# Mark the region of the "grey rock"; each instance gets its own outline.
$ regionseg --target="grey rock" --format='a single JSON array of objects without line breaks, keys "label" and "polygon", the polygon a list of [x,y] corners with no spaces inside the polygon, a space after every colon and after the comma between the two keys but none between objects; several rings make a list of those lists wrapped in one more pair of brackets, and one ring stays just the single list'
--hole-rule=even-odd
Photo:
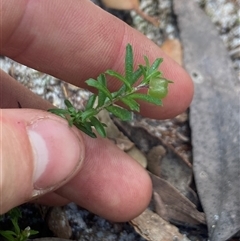
[{"label": "grey rock", "polygon": [[185,67],[193,78],[195,87],[195,95],[190,110],[190,121],[192,132],[193,156],[195,177],[198,191],[207,219],[210,241],[225,241],[240,230],[240,126],[240,104],[239,99],[240,89],[240,85],[226,49],[210,19],[205,14],[193,1],[181,0],[174,0],[174,9],[178,22],[180,31],[180,35],[183,45]]}]

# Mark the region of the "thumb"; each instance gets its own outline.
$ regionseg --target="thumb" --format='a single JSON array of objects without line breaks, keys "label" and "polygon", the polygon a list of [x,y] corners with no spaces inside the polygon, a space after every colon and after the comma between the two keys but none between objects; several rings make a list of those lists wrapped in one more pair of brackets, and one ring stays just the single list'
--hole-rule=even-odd
[{"label": "thumb", "polygon": [[85,153],[84,146],[82,138],[75,128],[69,128],[68,123],[64,120],[50,113],[41,110],[23,109],[2,109],[0,112],[0,214],[4,213],[16,206],[45,194],[54,190],[68,181],[77,173],[83,161]]}]

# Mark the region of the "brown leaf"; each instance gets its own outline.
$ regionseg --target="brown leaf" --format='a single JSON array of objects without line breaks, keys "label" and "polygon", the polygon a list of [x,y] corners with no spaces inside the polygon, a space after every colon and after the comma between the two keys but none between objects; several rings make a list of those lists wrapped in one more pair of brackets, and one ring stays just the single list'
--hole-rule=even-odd
[{"label": "brown leaf", "polygon": [[180,234],[177,228],[164,220],[159,216],[155,213],[148,209],[146,209],[143,213],[134,219],[129,222],[133,226],[137,233],[138,233],[147,240],[150,241],[170,241],[174,240],[183,241],[189,241],[189,239],[184,236],[185,235]]},{"label": "brown leaf", "polygon": [[146,168],[147,164],[147,160],[146,158],[140,150],[135,146],[133,142],[131,142],[127,136],[126,136],[121,132],[119,130],[114,123],[110,117],[108,112],[106,110],[102,110],[98,115],[99,120],[107,125],[106,129],[107,137],[115,143],[120,149],[124,151],[134,159],[145,168]]},{"label": "brown leaf", "polygon": [[188,166],[174,150],[167,145],[157,145],[150,150],[147,155],[148,165],[148,170],[152,173],[162,178],[168,182],[172,185],[185,196],[189,198],[192,202],[196,203],[196,199],[195,194],[189,187],[192,181],[192,168]]},{"label": "brown leaf", "polygon": [[103,3],[106,7],[120,10],[132,10],[138,8],[139,8],[139,0],[102,0]]},{"label": "brown leaf", "polygon": [[133,10],[144,19],[149,22],[153,24],[153,25],[157,27],[159,26],[159,22],[158,19],[153,17],[149,16],[142,11],[139,6],[139,0],[102,0],[103,3],[106,7],[114,9],[123,10]]},{"label": "brown leaf", "polygon": [[[198,204],[198,199],[195,193],[189,186],[192,182],[192,167],[188,160],[184,158],[184,156],[176,150],[176,149],[172,144],[168,144],[159,133],[160,133],[157,129],[162,123],[156,120],[151,124],[150,120],[141,118],[141,121],[134,121],[134,124],[124,123],[114,118],[116,124],[143,152],[147,155],[148,163],[148,169],[152,172],[158,175],[162,178],[166,180],[177,189],[185,196],[195,204]],[[176,146],[177,143],[172,143]]]},{"label": "brown leaf", "polygon": [[161,145],[157,145],[159,146],[154,147],[148,152],[147,157],[148,163],[147,167],[149,171],[155,175],[159,176],[160,177],[162,172],[161,163],[162,165],[162,160],[166,154],[166,149]]},{"label": "brown leaf", "polygon": [[164,218],[174,222],[175,221],[185,224],[185,223],[195,225],[201,224],[205,224],[205,218],[204,214],[198,211],[193,203],[179,192],[179,191],[166,181],[152,174],[149,174],[152,180],[154,193],[154,203],[156,206],[156,210],[160,216],[162,214],[162,210],[161,206],[165,205],[165,210],[163,210],[164,214]]},{"label": "brown leaf", "polygon": [[181,42],[177,39],[168,39],[160,46],[162,50],[174,60],[180,65],[182,66],[182,57],[183,59],[182,53],[182,49]]}]

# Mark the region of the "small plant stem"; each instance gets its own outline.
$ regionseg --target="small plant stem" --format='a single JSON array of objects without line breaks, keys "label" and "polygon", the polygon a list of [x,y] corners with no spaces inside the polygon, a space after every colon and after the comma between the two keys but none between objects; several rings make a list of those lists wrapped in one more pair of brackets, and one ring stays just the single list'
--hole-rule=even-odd
[{"label": "small plant stem", "polygon": [[111,106],[122,99],[123,98],[129,96],[134,93],[141,89],[146,88],[147,88],[147,85],[140,85],[138,86],[133,88],[132,91],[123,93],[123,94],[111,100],[109,100],[103,105],[99,107],[95,108],[98,114],[101,110],[108,108],[107,107]]}]

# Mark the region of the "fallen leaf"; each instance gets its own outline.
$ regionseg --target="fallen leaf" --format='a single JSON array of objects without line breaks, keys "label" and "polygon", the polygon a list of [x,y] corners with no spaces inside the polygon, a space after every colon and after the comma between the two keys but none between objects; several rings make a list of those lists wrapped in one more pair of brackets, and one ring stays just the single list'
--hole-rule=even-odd
[{"label": "fallen leaf", "polygon": [[195,87],[195,93],[193,101],[190,108],[190,122],[192,131],[192,135],[194,171],[197,188],[207,220],[210,241],[225,241],[231,237],[240,230],[240,131],[240,116],[239,99],[240,93],[239,82],[228,53],[215,28],[208,17],[198,6],[194,1],[178,0],[174,0],[174,10],[177,17],[181,41],[183,45],[184,53],[184,65],[193,79]]},{"label": "fallen leaf", "polygon": [[124,151],[134,159],[145,168],[146,168],[147,164],[147,160],[146,158],[140,150],[135,146],[133,142],[130,141],[128,137],[123,134],[116,126],[110,117],[108,112],[106,110],[102,110],[98,115],[99,120],[104,123],[105,123],[107,127],[106,128],[107,137],[115,143],[120,149]]},{"label": "fallen leaf", "polygon": [[146,209],[143,213],[134,219],[129,222],[133,226],[137,233],[138,233],[147,240],[150,241],[171,241],[175,240],[182,241],[190,241],[186,236],[180,233],[176,227],[167,222],[155,213],[148,209]]},{"label": "fallen leaf", "polygon": [[142,167],[146,168],[147,166],[147,159],[139,149],[134,145],[134,147],[127,151],[126,152],[126,153],[138,162]]},{"label": "fallen leaf", "polygon": [[159,176],[160,177],[162,172],[161,163],[162,165],[162,160],[166,154],[166,149],[161,145],[159,145],[154,147],[148,152],[147,157],[148,162],[147,166],[148,170],[155,175]]},{"label": "fallen leaf", "polygon": [[102,0],[103,3],[106,7],[120,10],[130,10],[134,9],[139,8],[139,0],[120,0],[122,1],[116,0]]},{"label": "fallen leaf", "polygon": [[195,203],[195,199],[194,194],[189,187],[192,181],[192,168],[185,164],[173,149],[172,149],[167,146],[161,145],[157,145],[150,150],[147,155],[148,166],[148,170],[155,175],[167,181],[183,194],[185,196]]},{"label": "fallen leaf", "polygon": [[[163,179],[156,176],[150,173],[150,176],[152,180],[154,193],[155,207],[156,210],[160,216],[164,214],[163,218],[173,222],[176,222],[184,224],[192,225],[205,224],[205,217],[203,213],[199,212],[194,204],[169,183]],[[161,209],[165,205],[164,210]]]},{"label": "fallen leaf", "polygon": [[123,133],[129,137],[136,145],[148,158],[148,163],[149,167],[153,173],[158,174],[164,179],[170,183],[184,195],[195,204],[199,204],[198,199],[194,191],[189,187],[192,182],[192,166],[186,158],[180,153],[176,149],[173,145],[166,142],[156,128],[161,127],[161,122],[157,120],[153,120],[145,119],[141,117],[141,121],[134,121],[133,125],[130,123],[122,122],[114,118],[115,123]]},{"label": "fallen leaf", "polygon": [[118,1],[120,0],[102,0],[103,3],[106,7],[114,9],[123,10],[133,10],[144,19],[153,24],[153,25],[158,27],[159,26],[159,22],[158,19],[153,17],[149,16],[142,11],[139,6],[139,0],[124,0]]},{"label": "fallen leaf", "polygon": [[163,51],[174,60],[180,65],[182,66],[182,57],[183,59],[182,53],[182,49],[181,42],[177,39],[168,39],[160,46]]}]

